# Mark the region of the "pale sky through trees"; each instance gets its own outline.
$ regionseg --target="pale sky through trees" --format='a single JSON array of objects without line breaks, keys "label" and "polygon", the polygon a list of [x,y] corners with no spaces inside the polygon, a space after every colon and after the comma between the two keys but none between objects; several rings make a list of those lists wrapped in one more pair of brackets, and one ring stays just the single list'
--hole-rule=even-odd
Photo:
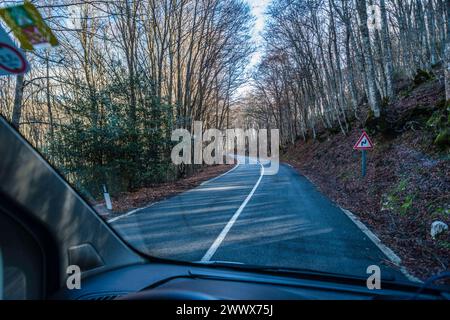
[{"label": "pale sky through trees", "polygon": [[[272,0],[247,0],[251,7],[252,13],[256,18],[254,32],[253,37],[256,43],[260,46],[262,42],[261,32],[263,31],[265,23],[265,18],[264,13],[269,4]],[[255,65],[259,60],[261,56],[261,51],[260,53],[261,48],[258,48],[257,52],[253,55],[251,65]]]},{"label": "pale sky through trees", "polygon": [[[257,46],[256,52],[252,55],[250,63],[247,70],[250,70],[260,62],[262,56],[263,44],[263,40],[261,34],[263,31],[265,24],[265,17],[264,13],[271,1],[272,0],[247,0],[251,8],[251,13],[255,16],[256,20],[252,36]],[[250,85],[243,85],[238,91],[237,95],[239,96],[249,90]]]}]

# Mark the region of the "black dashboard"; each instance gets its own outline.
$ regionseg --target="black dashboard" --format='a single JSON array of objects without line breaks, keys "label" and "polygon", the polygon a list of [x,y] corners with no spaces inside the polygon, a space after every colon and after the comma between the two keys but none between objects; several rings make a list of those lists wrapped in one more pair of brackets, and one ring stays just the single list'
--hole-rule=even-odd
[{"label": "black dashboard", "polygon": [[369,290],[362,279],[325,278],[317,275],[289,276],[240,271],[230,268],[223,268],[170,264],[151,263],[131,266],[111,271],[83,279],[83,287],[78,290],[64,290],[55,295],[52,299],[89,300],[112,300],[116,299],[133,300],[279,300],[371,300],[386,299],[399,300],[416,298],[433,300],[440,299],[449,299],[440,292],[428,289],[416,297],[417,286],[406,284],[386,284],[379,290]]}]

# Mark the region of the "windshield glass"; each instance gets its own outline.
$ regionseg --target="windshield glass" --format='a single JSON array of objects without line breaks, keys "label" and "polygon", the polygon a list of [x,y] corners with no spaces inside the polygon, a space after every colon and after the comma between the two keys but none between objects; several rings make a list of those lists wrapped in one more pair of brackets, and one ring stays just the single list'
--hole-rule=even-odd
[{"label": "windshield glass", "polygon": [[450,262],[450,156],[449,152],[450,72],[449,8],[445,1],[233,0],[121,0],[107,1],[37,0],[32,3],[41,20],[19,1],[0,1],[0,113],[56,168],[123,240],[143,254],[157,258],[220,265],[292,268],[367,278],[373,275],[394,281],[421,281],[447,268]]}]

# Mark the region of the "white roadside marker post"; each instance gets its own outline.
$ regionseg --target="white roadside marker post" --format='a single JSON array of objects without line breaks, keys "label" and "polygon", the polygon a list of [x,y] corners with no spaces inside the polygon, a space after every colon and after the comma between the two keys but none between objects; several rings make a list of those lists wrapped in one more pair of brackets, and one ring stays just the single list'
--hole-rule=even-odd
[{"label": "white roadside marker post", "polygon": [[104,197],[105,201],[106,207],[108,210],[112,210],[112,204],[110,196],[108,192],[105,184],[103,184]]}]

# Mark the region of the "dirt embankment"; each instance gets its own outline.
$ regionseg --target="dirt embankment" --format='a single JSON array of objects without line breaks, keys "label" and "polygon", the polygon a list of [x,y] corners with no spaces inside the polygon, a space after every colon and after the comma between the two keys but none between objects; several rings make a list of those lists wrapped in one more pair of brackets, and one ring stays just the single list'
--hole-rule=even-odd
[{"label": "dirt embankment", "polygon": [[[450,259],[450,233],[448,232],[433,240],[430,234],[431,223],[436,220],[441,220],[450,225],[450,159],[448,135],[444,132],[450,127],[448,116],[450,105],[444,101],[444,87],[437,74],[405,85],[398,93],[398,99],[385,107],[382,120],[374,120],[367,116],[365,121],[354,120],[349,124],[353,127],[347,135],[322,130],[317,140],[299,141],[282,156],[283,160],[298,168],[301,173],[308,177],[327,195],[341,206],[352,211],[389,246],[402,258],[402,264],[415,276],[424,279],[438,272],[449,269]],[[361,153],[351,149],[361,134],[362,129],[366,129],[375,145],[373,150],[367,152],[367,177],[361,178]]]}]

